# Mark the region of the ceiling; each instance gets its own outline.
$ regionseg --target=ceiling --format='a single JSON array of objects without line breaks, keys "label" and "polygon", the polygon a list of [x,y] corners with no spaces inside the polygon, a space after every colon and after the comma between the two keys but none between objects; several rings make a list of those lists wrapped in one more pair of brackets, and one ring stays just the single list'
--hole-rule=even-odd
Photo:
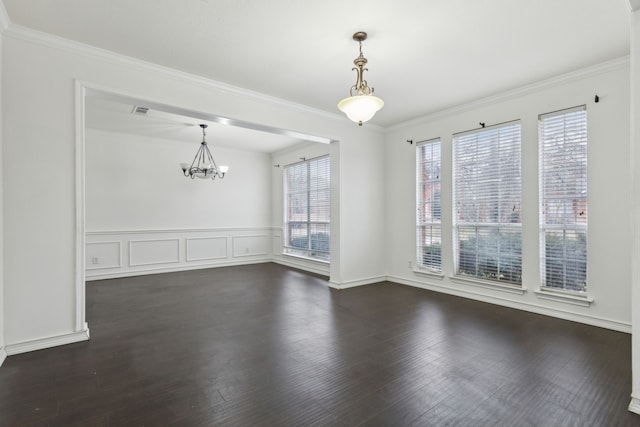
[{"label": "ceiling", "polygon": [[338,0],[309,1],[291,0],[3,0],[11,22],[80,42],[337,114],[336,102],[348,95],[349,87],[356,81],[351,61],[357,56],[357,43],[351,39],[353,32],[361,30],[370,33],[362,49],[369,62],[365,77],[386,104],[371,122],[386,127],[420,116],[591,65],[629,55],[630,0],[396,0],[392,1]]},{"label": "ceiling", "polygon": [[[244,122],[240,122],[230,125],[214,116],[208,116],[193,112],[179,110],[175,108],[108,94],[88,89],[85,101],[85,124],[87,128],[160,139],[182,141],[193,144],[202,141],[202,131],[199,124],[207,124],[206,139],[209,144],[215,147],[223,147],[268,154],[283,150],[296,145],[312,142],[321,142],[330,143],[328,139],[324,141],[314,140],[312,135],[294,135],[284,130],[261,126],[262,130],[257,129]],[[145,107],[149,109],[144,113],[136,112],[136,107]]]}]

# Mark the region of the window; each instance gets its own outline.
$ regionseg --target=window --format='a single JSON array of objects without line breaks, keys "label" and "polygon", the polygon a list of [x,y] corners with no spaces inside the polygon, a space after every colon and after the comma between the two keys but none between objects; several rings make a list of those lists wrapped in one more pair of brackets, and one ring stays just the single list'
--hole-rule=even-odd
[{"label": "window", "polygon": [[417,263],[419,267],[425,268],[441,273],[441,202],[440,198],[441,190],[441,143],[439,139],[425,142],[416,146],[416,185],[417,219],[416,223],[417,229]]},{"label": "window", "polygon": [[284,168],[285,194],[285,238],[284,253],[291,254],[328,261],[330,257],[330,163],[329,155],[289,165]]},{"label": "window", "polygon": [[541,202],[540,223],[541,275],[543,287],[555,290],[586,292],[587,264],[587,127],[586,106],[581,106],[539,116],[539,154],[540,198]]},{"label": "window", "polygon": [[521,197],[521,133],[519,121],[457,134],[453,137],[454,165],[454,235],[456,251],[456,274],[458,275],[520,285],[521,281],[521,219],[520,215]]}]

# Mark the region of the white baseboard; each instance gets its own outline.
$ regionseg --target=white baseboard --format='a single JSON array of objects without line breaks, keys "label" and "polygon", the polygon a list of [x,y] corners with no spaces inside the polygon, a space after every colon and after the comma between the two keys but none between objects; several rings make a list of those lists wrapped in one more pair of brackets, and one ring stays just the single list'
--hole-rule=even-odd
[{"label": "white baseboard", "polygon": [[629,411],[638,414],[640,414],[640,398],[638,397],[634,397],[632,394],[632,398],[628,408]]},{"label": "white baseboard", "polygon": [[519,302],[496,296],[491,296],[465,289],[454,289],[445,285],[430,284],[393,276],[389,276],[386,280],[396,283],[443,293],[498,305],[571,321],[627,333],[631,333],[631,324],[624,322],[566,311],[559,309],[537,305],[526,302]]},{"label": "white baseboard", "polygon": [[338,290],[367,285],[382,282],[387,280],[387,276],[378,276],[374,277],[344,282],[340,282],[330,281],[329,284],[330,287]]},{"label": "white baseboard", "polygon": [[89,329],[85,329],[77,332],[32,340],[13,344],[6,345],[5,349],[8,356],[54,347],[79,342],[89,340]]},{"label": "white baseboard", "polygon": [[320,265],[316,266],[313,261],[307,262],[305,260],[289,259],[288,257],[280,256],[275,256],[270,260],[274,263],[298,269],[325,276],[329,277],[329,270],[328,265]]},{"label": "white baseboard", "polygon": [[110,273],[103,273],[85,277],[85,281],[91,281],[109,279],[129,277],[154,274],[164,273],[185,271],[223,267],[253,264],[266,263],[271,262],[272,258],[262,258],[258,259],[252,260],[228,261],[208,264],[186,265],[183,265],[171,267],[166,267],[160,266],[156,268],[151,268],[136,270],[121,271]]},{"label": "white baseboard", "polygon": [[0,367],[1,367],[5,360],[7,356],[7,354],[5,350],[5,347],[0,347]]}]

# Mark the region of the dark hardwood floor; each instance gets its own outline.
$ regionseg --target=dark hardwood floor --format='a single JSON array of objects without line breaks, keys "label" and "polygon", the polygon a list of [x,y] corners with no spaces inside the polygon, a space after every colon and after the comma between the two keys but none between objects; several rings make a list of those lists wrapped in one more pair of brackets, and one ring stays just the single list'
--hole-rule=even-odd
[{"label": "dark hardwood floor", "polygon": [[91,282],[87,283],[87,314],[92,336],[90,341],[9,357],[0,369],[0,426],[403,426],[640,426],[640,416],[627,412],[631,383],[630,335],[385,282],[336,292],[321,278],[270,263]]}]

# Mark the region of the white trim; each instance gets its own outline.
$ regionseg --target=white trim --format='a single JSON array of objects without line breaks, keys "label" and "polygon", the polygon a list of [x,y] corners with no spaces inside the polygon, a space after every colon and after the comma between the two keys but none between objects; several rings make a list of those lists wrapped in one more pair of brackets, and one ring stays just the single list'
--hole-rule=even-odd
[{"label": "white trim", "polygon": [[86,231],[86,235],[108,235],[131,234],[147,234],[170,233],[191,233],[214,232],[254,231],[270,231],[279,228],[277,227],[221,227],[219,228],[178,228],[158,229],[114,230],[96,230]]},{"label": "white trim", "polygon": [[7,29],[11,23],[10,18],[6,10],[6,8],[3,1],[0,0],[0,34],[3,34]]},{"label": "white trim", "polygon": [[0,347],[0,368],[6,359],[7,355],[5,348],[6,347]]},{"label": "white trim", "polygon": [[[152,265],[161,264],[172,263],[176,263],[180,262],[180,241],[179,237],[174,239],[153,239],[133,240],[129,240],[129,266],[132,267]],[[132,256],[132,247],[134,243],[160,242],[164,242],[163,241],[178,242],[177,252],[177,256],[175,260],[168,260],[139,263],[134,264]]]},{"label": "white trim", "polygon": [[631,397],[631,401],[628,407],[628,411],[638,414],[640,414],[640,397],[637,397],[632,394]]},{"label": "white trim", "polygon": [[299,269],[328,277],[329,277],[330,273],[330,268],[329,264],[297,257],[274,256],[271,262],[289,267]]},{"label": "white trim", "polygon": [[523,295],[526,293],[526,289],[517,285],[513,285],[503,284],[499,282],[494,282],[470,277],[456,276],[450,276],[449,278],[452,282],[467,285],[480,287],[486,289],[510,293],[514,294]]},{"label": "white trim", "polygon": [[86,271],[92,271],[102,269],[122,268],[122,261],[123,257],[122,250],[122,241],[100,241],[96,242],[86,242],[85,245],[88,246],[92,245],[111,244],[118,244],[118,263],[115,265],[108,266],[90,267],[86,267]]},{"label": "white trim", "polygon": [[[228,258],[228,236],[208,236],[204,237],[185,237],[185,262],[191,262],[212,260],[219,259],[224,259]],[[225,240],[225,254],[221,256],[210,257],[200,258],[189,258],[189,241],[193,241],[196,240]]]},{"label": "white trim", "polygon": [[404,129],[406,127],[419,125],[486,106],[505,101],[562,85],[566,83],[594,76],[629,66],[631,57],[627,56],[622,57],[560,75],[531,84],[523,86],[497,94],[447,108],[385,128],[383,132],[388,133],[395,131]]},{"label": "white trim", "polygon": [[[330,264],[330,260],[326,260],[314,258],[312,257],[308,257],[301,255],[293,254],[284,252],[280,254],[282,257],[287,258],[287,257],[292,258],[299,259],[329,266]],[[283,249],[297,249],[299,248],[291,247],[284,247],[283,245]],[[280,236],[273,236],[276,237],[282,237]]]},{"label": "white trim", "polygon": [[438,292],[512,308],[557,318],[613,330],[626,333],[631,333],[631,323],[589,315],[581,314],[560,309],[537,305],[526,302],[520,302],[497,296],[491,296],[465,289],[460,288],[456,288],[434,283],[425,283],[393,276],[390,276],[386,279],[391,282]]},{"label": "white trim", "polygon": [[90,335],[88,327],[84,329],[73,333],[59,335],[26,341],[20,343],[12,344],[6,346],[6,354],[9,356],[28,352],[38,350],[59,346],[89,340]]},{"label": "white trim", "polygon": [[443,274],[439,272],[433,271],[423,268],[415,268],[412,270],[415,275],[430,278],[441,280],[445,278]]},{"label": "white trim", "polygon": [[85,135],[85,88],[78,80],[74,80],[75,96],[75,174],[75,270],[74,274],[75,278],[75,330],[80,332],[85,324],[86,314],[85,276],[86,272],[85,257],[85,169],[84,161]]},{"label": "white trim", "polygon": [[130,277],[166,273],[186,271],[224,267],[256,264],[274,262],[269,258],[263,258],[261,259],[236,261],[232,261],[219,263],[192,264],[168,267],[163,267],[153,268],[122,271],[109,273],[105,273],[93,275],[86,278],[87,282],[92,281],[110,279]]},{"label": "white trim", "polygon": [[383,282],[387,280],[387,276],[376,276],[373,277],[362,279],[343,282],[336,282],[332,280],[329,282],[329,286],[334,289],[339,289],[337,290],[345,289],[373,284]]},{"label": "white trim", "polygon": [[[298,111],[346,123],[347,119],[343,115],[336,112],[329,112],[269,95],[214,80],[201,76],[170,68],[106,50],[15,24],[11,23],[4,34],[12,38],[46,46],[52,48],[58,49],[96,59],[107,61],[117,65],[126,66],[146,72],[154,72],[178,80],[212,88],[222,91],[239,95],[270,104],[280,106],[294,111]],[[367,127],[382,132],[382,127],[368,123]]]},{"label": "white trim", "polygon": [[264,256],[270,254],[267,252],[245,253],[236,255],[235,250],[235,245],[236,239],[242,238],[253,237],[259,237],[266,238],[270,241],[271,235],[233,235],[232,238],[232,249],[231,258],[240,258],[245,257]]},{"label": "white trim", "polygon": [[556,292],[546,291],[542,289],[534,290],[534,294],[541,299],[558,302],[580,306],[585,307],[589,307],[594,301],[594,299],[587,296],[575,296],[567,294]]}]

